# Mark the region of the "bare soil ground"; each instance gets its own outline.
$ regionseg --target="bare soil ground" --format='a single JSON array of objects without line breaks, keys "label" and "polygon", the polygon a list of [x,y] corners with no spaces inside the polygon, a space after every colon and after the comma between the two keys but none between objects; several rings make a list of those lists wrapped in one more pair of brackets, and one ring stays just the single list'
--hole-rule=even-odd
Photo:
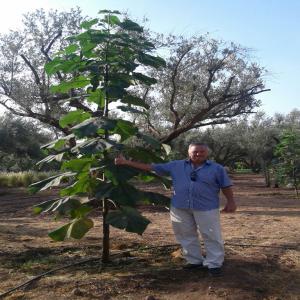
[{"label": "bare soil ground", "polygon": [[[300,299],[300,235],[299,230],[300,202],[295,197],[293,191],[285,189],[266,188],[261,177],[257,175],[234,175],[235,193],[239,208],[235,214],[222,214],[223,237],[225,241],[226,256],[223,278],[211,278],[205,270],[188,271],[181,268],[184,263],[180,256],[179,251],[173,236],[168,213],[164,208],[142,207],[140,211],[152,221],[142,237],[115,229],[111,230],[112,263],[102,266],[100,260],[96,260],[57,271],[9,294],[5,299],[168,299],[180,300],[185,299],[195,300],[202,299],[285,299]],[[32,205],[55,197],[55,191],[31,196],[21,189],[0,190],[0,294],[42,273],[57,267],[101,255],[101,217],[95,216],[96,227],[81,241],[72,240],[62,243],[52,242],[46,233],[64,223],[64,221],[55,221],[50,215],[34,216],[32,212]],[[159,189],[155,185],[148,189]]]}]

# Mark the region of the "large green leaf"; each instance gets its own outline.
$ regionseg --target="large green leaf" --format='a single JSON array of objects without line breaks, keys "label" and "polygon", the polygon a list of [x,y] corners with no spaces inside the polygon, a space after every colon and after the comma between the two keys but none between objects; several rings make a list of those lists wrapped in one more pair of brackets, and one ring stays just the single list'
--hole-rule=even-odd
[{"label": "large green leaf", "polygon": [[144,111],[141,111],[137,109],[131,107],[125,106],[117,106],[117,108],[124,112],[127,112],[139,114],[144,114]]},{"label": "large green leaf", "polygon": [[29,186],[29,192],[31,193],[35,193],[38,191],[42,191],[48,188],[53,187],[59,186],[62,179],[67,177],[71,177],[75,175],[76,175],[76,173],[68,172],[65,173],[56,175],[35,183],[34,183]]},{"label": "large green leaf", "polygon": [[71,223],[69,223],[49,233],[48,236],[52,239],[56,241],[64,241],[66,239],[68,231],[69,228]]},{"label": "large green leaf", "polygon": [[117,16],[113,15],[109,15],[111,14],[107,15],[106,15],[102,21],[106,22],[108,24],[112,25],[116,25],[120,24],[120,20]]},{"label": "large green leaf", "polygon": [[125,166],[116,166],[112,161],[110,162],[106,162],[104,170],[103,170],[106,177],[116,185],[120,183],[125,182],[138,175],[140,171],[136,169]]},{"label": "large green leaf", "polygon": [[108,213],[107,218],[107,222],[111,225],[115,227],[120,229],[124,229],[129,232],[133,232],[142,235],[146,228],[150,222],[150,221],[141,215],[136,209],[130,207],[126,207],[122,206],[121,210],[111,211]]},{"label": "large green leaf", "polygon": [[78,219],[73,222],[72,223],[69,229],[68,233],[70,236],[71,237],[77,239],[81,239],[94,225],[93,221],[91,219],[85,218],[82,218]]},{"label": "large green leaf", "polygon": [[96,18],[94,19],[85,21],[80,24],[80,27],[83,29],[87,29],[87,30],[91,28],[94,25],[98,23],[98,19]]},{"label": "large green leaf", "polygon": [[121,141],[123,141],[135,135],[138,131],[138,129],[134,126],[132,122],[124,120],[118,119],[120,120],[117,120],[116,126],[113,132],[113,133],[118,134],[121,136]]},{"label": "large green leaf", "polygon": [[136,188],[129,184],[123,182],[116,186],[115,187],[111,192],[109,198],[119,205],[125,206],[129,206],[134,207],[136,203],[140,200],[140,194],[138,190]]},{"label": "large green leaf", "polygon": [[72,185],[65,188],[60,191],[60,195],[62,196],[81,195],[85,195],[89,193],[93,190],[96,184],[96,179],[92,177],[89,176],[89,172],[84,172],[86,173],[80,173],[80,175],[77,181],[73,184]]},{"label": "large green leaf", "polygon": [[52,155],[49,155],[37,163],[37,165],[41,165],[45,163],[50,163],[52,161],[56,161],[61,162],[65,153],[66,152],[61,153]]},{"label": "large green leaf", "polygon": [[89,93],[89,97],[88,95],[87,99],[90,102],[96,103],[100,108],[104,108],[105,101],[104,94],[100,89],[97,89],[97,90],[93,92],[93,91]]},{"label": "large green leaf", "polygon": [[79,143],[74,147],[70,150],[74,153],[80,153],[84,155],[87,155],[98,154],[113,147],[114,147],[119,150],[119,144],[118,144],[114,141],[106,139],[107,140],[100,138],[96,138],[92,139],[89,139],[85,141]]},{"label": "large green leaf", "polygon": [[79,46],[76,44],[72,44],[68,46],[64,49],[64,51],[67,55],[75,52],[79,49]]},{"label": "large green leaf", "polygon": [[64,162],[61,168],[63,170],[68,170],[76,172],[87,172],[90,168],[92,163],[96,161],[95,160],[94,158],[87,158],[81,157],[83,158],[74,159]]},{"label": "large green leaf", "polygon": [[62,65],[63,65],[65,61],[61,58],[59,57],[55,57],[53,60],[45,64],[45,70],[49,76],[53,74],[60,70]]},{"label": "large green leaf", "polygon": [[50,88],[51,92],[56,93],[65,93],[69,91],[71,89],[82,88],[90,84],[90,80],[83,76],[78,76],[69,81],[65,81],[55,86],[53,86]]},{"label": "large green leaf", "polygon": [[157,81],[155,78],[152,78],[141,73],[134,72],[133,75],[134,78],[144,84],[149,86],[158,82]]},{"label": "large green leaf", "polygon": [[127,95],[123,97],[121,101],[122,103],[126,103],[131,105],[140,106],[146,109],[148,109],[150,108],[148,104],[142,99],[138,97],[131,95]]},{"label": "large green leaf", "polygon": [[147,192],[141,192],[142,201],[145,203],[149,204],[158,205],[170,206],[170,198],[159,193]]},{"label": "large green leaf", "polygon": [[141,139],[147,143],[149,144],[156,149],[160,149],[161,147],[161,143],[157,140],[151,136],[146,134],[140,133],[140,131],[137,135],[137,137]]},{"label": "large green leaf", "polygon": [[112,183],[104,182],[99,182],[99,180],[95,190],[95,195],[96,199],[101,200],[103,200],[105,198],[109,198],[111,192],[115,187]]},{"label": "large green leaf", "polygon": [[87,119],[91,118],[91,114],[80,109],[73,111],[71,111],[62,117],[59,122],[60,126],[64,128],[70,125],[72,126],[76,124],[81,123]]},{"label": "large green leaf", "polygon": [[90,118],[75,126],[71,128],[74,133],[78,138],[91,137],[95,136],[99,129],[108,130],[112,130],[115,128],[117,121],[115,120],[105,118],[101,117],[103,118]]},{"label": "large green leaf", "polygon": [[139,62],[140,62],[145,65],[150,66],[157,68],[164,67],[166,66],[166,64],[165,60],[159,57],[157,57],[141,52],[140,51],[138,58]]},{"label": "large green leaf", "polygon": [[119,23],[119,26],[124,29],[126,30],[140,32],[140,33],[143,32],[143,28],[136,23],[128,19],[123,20],[125,21]]},{"label": "large green leaf", "polygon": [[74,134],[69,134],[71,135],[60,137],[62,138],[57,139],[46,144],[42,146],[41,145],[41,149],[53,149],[59,151],[63,149],[67,142],[75,137]]},{"label": "large green leaf", "polygon": [[49,237],[56,241],[63,241],[68,238],[70,238],[81,239],[94,225],[92,220],[87,218],[78,218],[80,219],[76,219],[69,223],[49,233]]},{"label": "large green leaf", "polygon": [[133,159],[134,160],[140,161],[146,163],[158,163],[163,162],[163,159],[154,153],[142,147],[137,146],[134,148],[127,148],[124,153],[129,157]]},{"label": "large green leaf", "polygon": [[68,197],[66,198],[56,199],[54,200],[46,201],[34,206],[34,211],[36,214],[40,214],[42,212],[58,212],[61,214],[66,214],[70,212],[70,211],[78,208],[81,206],[81,202],[79,200],[72,198]]}]

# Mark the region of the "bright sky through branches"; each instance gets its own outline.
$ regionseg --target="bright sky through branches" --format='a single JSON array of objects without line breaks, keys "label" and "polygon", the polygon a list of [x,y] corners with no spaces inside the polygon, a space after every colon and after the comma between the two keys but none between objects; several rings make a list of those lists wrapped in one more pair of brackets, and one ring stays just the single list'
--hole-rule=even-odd
[{"label": "bright sky through branches", "polygon": [[5,32],[21,23],[22,14],[33,10],[37,8],[65,10],[78,6],[82,9],[83,13],[91,17],[95,16],[100,9],[117,9],[121,11],[126,11],[135,19],[141,20],[145,17],[149,18],[148,26],[151,30],[164,33],[182,34],[188,36],[210,32],[211,37],[220,38],[226,41],[232,41],[253,50],[251,53],[255,60],[269,70],[270,74],[266,79],[266,87],[272,90],[259,96],[262,101],[261,110],[272,116],[275,112],[288,113],[295,108],[300,109],[299,83],[300,77],[300,61],[299,57],[300,49],[300,0],[270,0],[266,1],[258,0],[247,1],[243,0],[216,0],[212,1],[198,0],[188,0],[184,1],[174,0],[84,0],[10,0],[5,2],[0,11],[0,32]]}]

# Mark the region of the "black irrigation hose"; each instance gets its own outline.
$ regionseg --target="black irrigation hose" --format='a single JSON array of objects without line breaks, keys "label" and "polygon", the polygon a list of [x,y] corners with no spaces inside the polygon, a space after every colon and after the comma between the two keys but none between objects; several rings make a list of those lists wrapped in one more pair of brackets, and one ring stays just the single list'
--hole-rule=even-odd
[{"label": "black irrigation hose", "polygon": [[[7,291],[1,294],[0,293],[0,298],[2,298],[6,296],[14,291],[27,285],[34,281],[35,281],[45,276],[60,270],[75,266],[89,262],[98,260],[102,259],[99,257],[93,258],[91,258],[83,260],[79,262],[73,263],[56,268],[43,273]],[[275,248],[281,249],[285,249],[298,250],[299,246],[300,245],[290,246],[269,246],[265,245],[249,244],[241,244],[229,243],[225,243],[225,246],[251,247]],[[163,248],[180,247],[180,245],[178,244],[167,244],[169,245],[154,246],[146,247],[148,246],[137,248],[139,249],[130,249],[118,252],[118,253],[111,254],[111,256],[115,256],[124,253],[132,252],[145,251],[151,249]]]}]

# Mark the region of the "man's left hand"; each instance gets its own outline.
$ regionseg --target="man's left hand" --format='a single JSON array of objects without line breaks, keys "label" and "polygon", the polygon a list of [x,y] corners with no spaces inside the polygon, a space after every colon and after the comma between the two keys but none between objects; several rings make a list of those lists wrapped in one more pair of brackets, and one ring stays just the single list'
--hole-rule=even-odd
[{"label": "man's left hand", "polygon": [[231,213],[235,212],[237,207],[234,201],[228,201],[223,210],[220,210],[222,211],[220,212]]}]

